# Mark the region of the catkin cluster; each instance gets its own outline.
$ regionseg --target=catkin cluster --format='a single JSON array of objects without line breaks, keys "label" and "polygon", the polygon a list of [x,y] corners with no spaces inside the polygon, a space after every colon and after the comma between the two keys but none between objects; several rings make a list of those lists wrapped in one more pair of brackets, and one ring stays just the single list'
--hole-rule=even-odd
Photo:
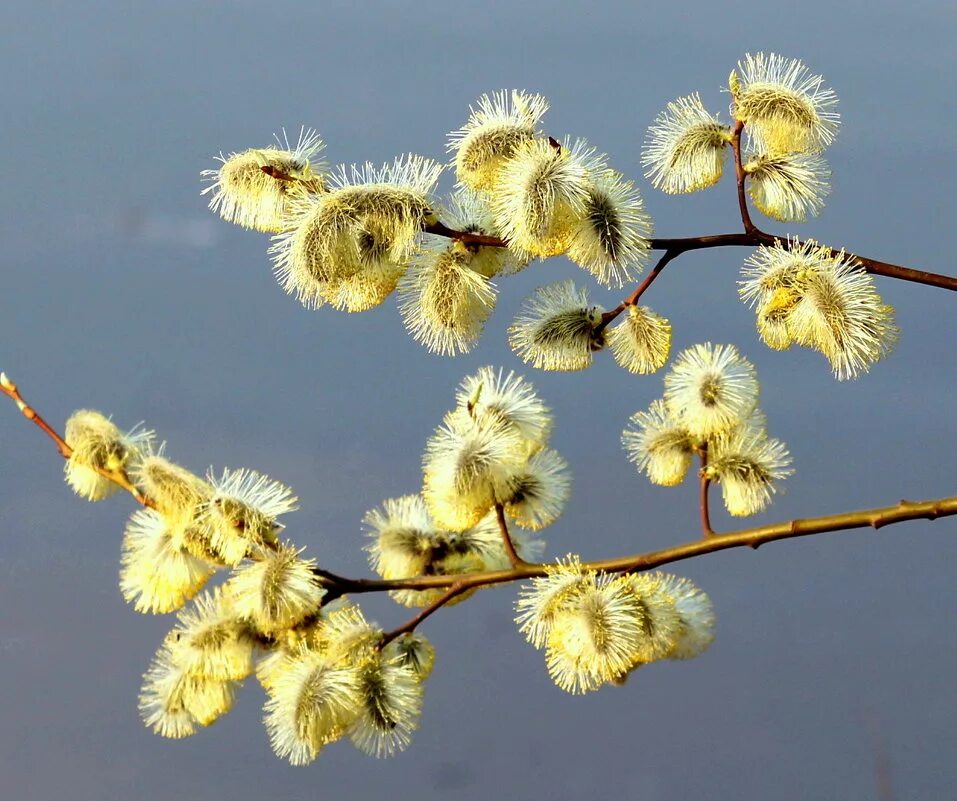
[{"label": "catkin cluster", "polygon": [[[270,251],[279,283],[309,307],[326,306],[360,312],[378,305],[396,288],[402,315],[411,334],[433,352],[450,355],[472,349],[496,303],[497,288],[493,280],[520,271],[530,260],[565,254],[608,286],[620,286],[636,277],[647,259],[652,226],[635,185],[608,165],[607,157],[580,139],[557,142],[538,127],[548,105],[543,97],[516,91],[481,96],[464,126],[450,134],[449,143],[457,184],[443,209],[432,194],[444,166],[412,154],[378,167],[368,164],[329,171],[317,158],[324,145],[313,131],[304,129],[296,146],[256,148],[220,157],[221,167],[203,172],[212,209],[228,221],[275,234]],[[447,238],[426,232],[450,227],[457,232],[505,241],[505,246],[476,243],[476,238]]]},{"label": "catkin cluster", "polygon": [[[275,752],[296,765],[311,762],[326,744],[346,736],[363,751],[380,757],[407,746],[421,711],[423,687],[434,659],[431,645],[419,634],[407,633],[384,642],[383,630],[366,621],[357,605],[343,598],[323,607],[326,594],[313,560],[302,558],[300,549],[280,539],[280,516],[297,508],[291,489],[252,470],[227,470],[200,478],[152,447],[152,432],[123,433],[97,411],[76,411],[66,424],[67,440],[72,449],[65,477],[78,493],[94,501],[107,496],[104,485],[116,486],[104,472],[131,482],[151,505],[132,514],[123,536],[120,577],[121,594],[141,613],[165,613],[178,610],[176,625],[164,640],[145,675],[139,703],[144,722],[158,734],[172,738],[188,737],[230,711],[239,683],[255,674],[267,692],[264,720]],[[222,584],[200,593],[217,572],[229,570]]]},{"label": "catkin cluster", "polygon": [[533,580],[531,586],[523,588],[516,604],[516,621],[529,642],[538,649],[544,649],[548,673],[559,687],[574,694],[591,692],[608,683],[622,684],[632,671],[648,663],[664,659],[690,659],[702,653],[714,639],[714,614],[710,599],[689,580],[660,572],[616,576],[583,568],[577,557],[570,556],[550,568],[546,577]]},{"label": "catkin cluster", "polygon": [[759,385],[753,367],[733,346],[704,343],[679,353],[665,379],[664,397],[653,402],[647,410],[635,413],[623,433],[622,442],[630,460],[656,485],[675,486],[684,480],[696,454],[704,458],[703,475],[720,485],[726,510],[733,516],[749,516],[762,511],[769,503],[779,481],[791,474],[789,453],[782,442],[767,435],[765,418],[758,406]]}]

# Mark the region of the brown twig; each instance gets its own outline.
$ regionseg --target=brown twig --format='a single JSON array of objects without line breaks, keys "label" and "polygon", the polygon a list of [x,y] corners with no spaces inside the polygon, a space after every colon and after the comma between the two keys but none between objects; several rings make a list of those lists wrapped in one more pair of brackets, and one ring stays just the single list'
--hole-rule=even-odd
[{"label": "brown twig", "polygon": [[645,279],[636,289],[615,308],[603,313],[600,324],[595,329],[595,335],[599,334],[615,319],[630,306],[635,305],[668,263],[681,253],[677,250],[669,249],[665,252]]},{"label": "brown twig", "polygon": [[495,508],[496,516],[504,547],[509,560],[513,567],[517,567],[528,564],[516,551],[508,529],[503,506],[501,503],[496,503]]},{"label": "brown twig", "polygon": [[731,145],[733,153],[739,210],[744,229],[747,234],[752,234],[758,231],[750,216],[745,190],[746,173],[743,168],[741,153],[741,135],[744,128],[744,121],[737,120],[732,133]]},{"label": "brown twig", "polygon": [[704,538],[716,536],[710,521],[709,500],[709,488],[711,483],[711,479],[707,471],[708,461],[708,443],[704,442],[698,449],[698,453],[700,461],[699,482],[699,508],[702,531]]},{"label": "brown twig", "polygon": [[384,647],[390,642],[403,634],[411,632],[424,620],[450,601],[470,588],[463,582],[458,582],[451,585],[447,591],[402,625],[385,634],[379,644],[380,649]]}]

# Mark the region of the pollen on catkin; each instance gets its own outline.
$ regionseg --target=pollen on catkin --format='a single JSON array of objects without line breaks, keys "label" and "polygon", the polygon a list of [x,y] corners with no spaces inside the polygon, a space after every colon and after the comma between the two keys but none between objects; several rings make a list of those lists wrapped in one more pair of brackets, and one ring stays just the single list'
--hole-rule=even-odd
[{"label": "pollen on catkin", "polygon": [[541,649],[546,646],[557,614],[568,603],[594,584],[595,576],[593,571],[584,570],[577,556],[571,555],[546,568],[546,576],[532,579],[531,585],[522,585],[515,604],[516,618],[519,630],[534,647]]},{"label": "pollen on catkin", "polygon": [[520,258],[546,258],[564,253],[571,245],[586,209],[591,175],[608,169],[605,161],[581,140],[570,146],[545,139],[533,139],[522,144],[500,170],[498,183],[491,201],[496,226]]},{"label": "pollen on catkin", "polygon": [[196,523],[209,530],[209,544],[226,564],[235,565],[248,555],[250,548],[278,544],[277,533],[281,528],[278,517],[297,508],[297,499],[288,487],[255,471],[243,469],[231,471],[227,469],[218,477],[210,472],[207,479],[213,490],[212,497],[197,508]]},{"label": "pollen on catkin", "polygon": [[283,669],[276,672],[267,691],[267,700],[264,707],[264,721],[273,749],[277,755],[298,766],[305,765],[315,760],[324,746],[340,738],[355,715],[359,701],[357,673],[351,665],[338,665],[329,661],[324,653],[302,647],[298,652],[285,661]]},{"label": "pollen on catkin", "polygon": [[750,157],[742,167],[749,178],[748,192],[755,205],[762,213],[776,220],[788,222],[803,222],[810,216],[817,216],[824,207],[824,199],[830,191],[829,183],[830,172],[824,159],[815,154],[786,153],[777,155],[757,155]]},{"label": "pollen on catkin", "polygon": [[706,439],[734,429],[746,421],[757,404],[759,388],[753,365],[741,356],[734,346],[705,343],[691,347],[679,354],[665,378],[665,400],[670,416],[693,436]]},{"label": "pollen on catkin", "polygon": [[268,636],[292,627],[318,612],[324,592],[313,570],[314,560],[299,559],[300,550],[286,544],[264,553],[261,559],[235,570],[226,585],[236,615],[252,624],[257,631]]},{"label": "pollen on catkin", "polygon": [[358,713],[349,726],[347,732],[353,744],[361,751],[374,757],[387,757],[405,749],[410,743],[421,716],[424,692],[421,679],[412,666],[385,659],[374,653],[356,668],[357,682]]},{"label": "pollen on catkin", "polygon": [[529,452],[534,452],[544,446],[548,441],[552,425],[550,409],[537,395],[532,384],[510,370],[507,374],[501,370],[487,365],[462,381],[456,395],[457,413],[468,415],[479,424],[489,424],[500,421],[515,432],[528,446]]},{"label": "pollen on catkin", "polygon": [[505,506],[505,510],[519,526],[537,531],[554,523],[561,514],[569,497],[571,481],[565,460],[555,451],[549,448],[544,448],[534,454],[523,467],[518,469],[510,485],[510,494],[499,499]]},{"label": "pollen on catkin", "polygon": [[182,537],[178,530],[180,523],[170,521],[153,509],[143,509],[133,513],[125,528],[122,545],[120,579],[120,588],[125,600],[133,604],[136,611],[163,614],[179,608],[202,588],[217,568],[208,562],[194,556],[182,547]]},{"label": "pollen on catkin", "polygon": [[669,574],[659,574],[663,589],[673,600],[679,620],[679,629],[672,650],[667,655],[669,659],[683,660],[697,657],[711,645],[715,636],[715,616],[713,606],[708,596],[688,579]]},{"label": "pollen on catkin", "polygon": [[394,662],[400,665],[411,668],[420,681],[425,681],[431,673],[434,665],[435,657],[435,649],[423,634],[413,631],[401,635],[390,642],[382,650],[383,658]]},{"label": "pollen on catkin", "polygon": [[144,723],[156,733],[167,738],[179,739],[194,734],[197,726],[205,727],[230,710],[234,699],[234,686],[232,682],[192,675],[172,660],[168,649],[161,648],[146,674],[139,698],[139,709]]},{"label": "pollen on catkin", "polygon": [[196,598],[192,604],[178,613],[178,624],[167,636],[164,643],[171,661],[189,675],[223,681],[246,679],[253,671],[253,652],[255,643],[249,628],[234,612],[229,595],[217,588]]},{"label": "pollen on catkin", "polygon": [[691,465],[695,449],[695,441],[687,429],[672,417],[664,400],[658,399],[653,402],[647,411],[636,412],[630,419],[629,426],[622,432],[622,443],[629,458],[640,472],[644,472],[652,483],[663,486],[675,486],[683,481]]},{"label": "pollen on catkin", "polygon": [[423,495],[432,518],[441,526],[453,531],[461,531],[477,524],[499,498],[507,496],[517,468],[524,462],[526,451],[521,440],[510,427],[502,423],[475,425],[448,414],[445,421],[428,440],[423,460],[424,484]]},{"label": "pollen on catkin", "polygon": [[486,276],[472,267],[475,253],[460,241],[428,246],[417,254],[398,288],[400,310],[406,327],[415,339],[425,345],[430,351],[444,355],[453,355],[470,351],[481,335],[485,323],[495,306],[496,289]]},{"label": "pollen on catkin", "polygon": [[670,322],[646,306],[629,305],[620,322],[608,330],[606,337],[610,349],[617,363],[630,372],[637,374],[649,374],[657,371],[666,363],[671,350],[672,328]]},{"label": "pollen on catkin", "polygon": [[839,129],[840,116],[835,110],[837,98],[833,90],[823,87],[823,77],[813,74],[799,59],[788,59],[775,53],[746,54],[744,61],[737,63],[740,73],[733,87],[733,107],[735,118],[746,123],[746,129],[757,149],[769,154],[802,152],[819,153],[833,142]]},{"label": "pollen on catkin", "polygon": [[551,284],[537,289],[524,303],[521,311],[509,328],[509,343],[512,349],[523,361],[541,369],[549,370],[570,371],[585,369],[591,364],[594,352],[605,345],[604,335],[595,331],[601,323],[603,308],[589,304],[586,291],[575,287],[571,280]]},{"label": "pollen on catkin", "polygon": [[671,194],[692,192],[712,186],[720,180],[731,135],[729,128],[704,109],[699,95],[695,93],[670,102],[648,129],[641,160],[647,176],[656,188]]},{"label": "pollen on catkin", "polygon": [[299,200],[291,213],[289,228],[274,238],[270,250],[277,278],[287,293],[296,295],[304,305],[316,308],[327,302],[340,309],[362,311],[380,303],[394,288],[415,250],[418,234],[432,215],[432,202],[429,196],[442,170],[441,164],[410,154],[378,168],[369,163],[349,169],[343,166],[330,176],[329,191]]},{"label": "pollen on catkin", "polygon": [[899,333],[891,307],[885,304],[875,289],[873,279],[853,256],[836,252],[811,240],[800,242],[795,239],[768,247],[762,246],[745,262],[739,287],[739,294],[745,302],[757,307],[758,330],[763,340],[772,347],[785,347],[792,342],[818,350],[830,361],[835,376],[840,380],[857,377],[894,348]]},{"label": "pollen on catkin", "polygon": [[645,210],[639,191],[633,182],[626,179],[618,172],[610,169],[599,169],[590,173],[583,210],[567,253],[568,258],[591,273],[602,285],[609,287],[621,287],[626,283],[633,282],[647,261],[653,228],[652,220]]},{"label": "pollen on catkin", "polygon": [[574,694],[592,691],[627,672],[637,662],[637,655],[646,635],[643,623],[644,612],[637,596],[623,579],[600,573],[592,583],[563,604],[555,614],[546,649],[546,664],[550,676],[561,689]]},{"label": "pollen on catkin", "polygon": [[717,438],[711,443],[705,474],[720,485],[726,510],[733,516],[750,516],[763,510],[770,502],[772,496],[777,490],[777,482],[794,473],[790,468],[792,460],[783,442],[769,437],[763,430],[746,426],[733,434]]},{"label": "pollen on catkin", "polygon": [[168,516],[179,517],[191,515],[198,505],[209,499],[212,493],[212,487],[200,477],[163,456],[161,447],[159,452],[146,455],[136,462],[131,473],[131,478],[138,489],[155,502],[159,511]]},{"label": "pollen on catkin", "polygon": [[618,580],[634,594],[641,611],[640,619],[643,636],[637,644],[633,653],[634,663],[646,663],[665,658],[673,651],[681,630],[681,622],[673,596],[669,592],[669,586],[664,580],[665,574],[657,571],[652,573],[643,572],[622,576]]},{"label": "pollen on catkin", "polygon": [[453,152],[457,179],[463,185],[472,189],[489,191],[495,188],[501,166],[513,156],[518,148],[536,137],[541,119],[548,108],[548,101],[542,96],[514,90],[509,94],[504,91],[481,95],[475,107],[470,107],[470,117],[463,127],[449,134],[448,150]]},{"label": "pollen on catkin", "polygon": [[120,486],[102,475],[98,471],[116,472],[125,475],[135,461],[150,452],[154,432],[136,428],[125,434],[105,416],[94,410],[77,410],[69,417],[65,424],[64,439],[73,450],[64,467],[66,481],[78,495],[92,501],[98,501],[113,495]]},{"label": "pollen on catkin", "polygon": [[227,221],[264,232],[279,232],[285,229],[293,201],[323,189],[322,173],[326,165],[317,158],[324,146],[315,130],[302,128],[296,147],[291,147],[283,132],[283,140],[276,137],[278,146],[251,149],[218,157],[221,165],[218,169],[202,171],[202,178],[210,183],[201,194],[210,194],[209,207]]}]

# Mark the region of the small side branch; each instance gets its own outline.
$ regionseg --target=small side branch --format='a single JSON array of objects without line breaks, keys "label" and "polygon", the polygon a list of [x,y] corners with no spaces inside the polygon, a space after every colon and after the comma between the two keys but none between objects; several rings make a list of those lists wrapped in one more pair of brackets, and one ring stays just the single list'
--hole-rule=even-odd
[{"label": "small side branch", "polygon": [[678,249],[667,249],[648,275],[638,287],[614,309],[603,313],[601,321],[594,331],[596,335],[602,331],[628,307],[636,304],[669,262],[678,256],[682,251]]},{"label": "small side branch", "polygon": [[739,210],[742,222],[746,233],[753,234],[758,230],[751,219],[745,191],[745,184],[747,175],[743,167],[741,152],[741,137],[744,127],[744,122],[738,119],[733,130],[731,144],[734,160]]},{"label": "small side branch", "polygon": [[715,533],[711,525],[709,507],[709,489],[711,481],[707,471],[708,461],[708,444],[706,442],[698,448],[698,453],[700,461],[699,482],[699,508],[702,533],[705,538],[715,536]]},{"label": "small side branch", "polygon": [[504,512],[504,506],[500,503],[495,503],[496,516],[503,543],[504,548],[511,564],[515,567],[523,566],[528,564],[516,551],[508,529],[507,523]]},{"label": "small side branch", "polygon": [[427,606],[401,626],[385,634],[379,644],[380,649],[384,647],[390,642],[403,634],[412,632],[420,623],[454,598],[469,589],[469,585],[463,582],[459,582],[450,586],[448,590],[433,602]]},{"label": "small side branch", "polygon": [[[73,450],[60,434],[47,423],[44,418],[29,405],[23,398],[17,386],[4,373],[0,373],[0,391],[15,402],[23,415],[41,429],[53,442],[62,457],[68,459],[72,456]],[[125,473],[118,471],[110,471],[98,468],[92,468],[100,475],[122,488],[134,497],[138,503],[149,508],[156,508],[154,501],[141,493],[129,480]]]}]

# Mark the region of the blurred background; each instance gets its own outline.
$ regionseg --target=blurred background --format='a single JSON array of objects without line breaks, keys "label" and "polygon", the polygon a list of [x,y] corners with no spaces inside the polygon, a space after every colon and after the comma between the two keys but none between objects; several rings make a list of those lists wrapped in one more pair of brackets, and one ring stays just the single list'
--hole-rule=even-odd
[{"label": "blurred background", "polygon": [[[57,427],[74,408],[100,408],[125,427],[144,419],[167,442],[169,456],[194,469],[252,467],[295,487],[302,501],[287,533],[331,571],[366,576],[360,520],[367,508],[420,487],[419,454],[463,376],[488,363],[525,373],[555,412],[554,445],[572,465],[575,491],[564,517],[546,533],[552,558],[573,551],[592,559],[662,547],[698,536],[694,485],[657,489],[633,471],[618,441],[628,416],[661,394],[661,376],[632,377],[605,354],[586,373],[545,375],[521,364],[505,344],[505,330],[524,297],[541,284],[574,276],[606,307],[619,301],[562,258],[539,264],[502,283],[499,305],[474,353],[455,359],[433,356],[405,334],[394,301],[359,315],[302,309],[271,277],[266,237],[225,224],[207,210],[198,175],[218,153],[265,145],[279,128],[317,127],[332,163],[380,162],[410,151],[443,160],[446,133],[464,123],[469,105],[484,91],[520,87],[549,97],[548,132],[588,137],[624,173],[640,178],[640,145],[647,126],[668,101],[695,90],[726,118],[728,72],[745,52],[770,51],[804,59],[840,95],[843,131],[829,152],[834,189],[822,218],[800,227],[759,221],[767,230],[808,235],[878,258],[953,275],[957,6],[944,2],[583,3],[111,2],[10,2],[0,12],[2,186],[0,197],[0,365]],[[629,798],[891,799],[944,799],[957,783],[956,521],[919,522],[720,553],[676,566],[711,594],[719,617],[717,642],[697,661],[651,665],[622,687],[574,698],[557,689],[512,622],[515,587],[496,588],[430,619],[423,629],[439,651],[420,730],[407,753],[379,762],[340,742],[305,769],[274,758],[261,723],[262,691],[250,680],[230,715],[187,741],[163,741],[140,724],[136,707],[140,678],[173,618],[140,616],[123,603],[117,587],[119,544],[130,498],[86,504],[61,483],[61,459],[9,403],[0,409],[0,779],[5,797],[21,799],[348,799]],[[736,278],[746,250],[690,253],[668,268],[647,298],[675,326],[674,352],[704,340],[733,343],[757,365],[771,434],[789,443],[798,473],[759,523],[955,494],[955,295],[881,278],[878,288],[897,309],[902,341],[892,356],[858,381],[837,383],[823,357],[806,351],[770,352],[756,337],[753,314],[736,297]],[[693,196],[667,197],[639,179],[660,236],[731,232],[739,226],[731,181]],[[382,598],[362,602],[384,627],[396,626],[408,613]],[[715,527],[736,525],[716,503]]]}]

